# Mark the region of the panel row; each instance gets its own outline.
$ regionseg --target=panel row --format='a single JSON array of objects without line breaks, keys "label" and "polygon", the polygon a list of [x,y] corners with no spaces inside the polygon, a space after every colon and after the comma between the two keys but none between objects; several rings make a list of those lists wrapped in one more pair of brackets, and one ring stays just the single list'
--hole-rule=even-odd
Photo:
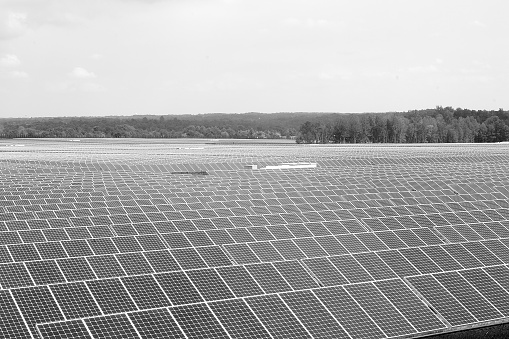
[{"label": "panel row", "polygon": [[[253,243],[255,252],[248,247],[232,249],[227,247],[228,256],[221,247],[215,246],[170,250],[163,250],[47,260],[0,264],[0,287],[4,289],[78,281],[168,272],[197,270],[206,268],[223,267],[235,265],[230,258],[247,267],[273,267],[266,272],[266,279],[289,280],[290,286],[294,289],[310,288],[316,285],[315,279],[321,286],[331,286],[394,278],[491,266],[505,264],[509,264],[509,239],[505,239],[505,244],[498,240],[432,246],[408,249],[358,253],[351,255],[329,255],[310,258],[299,258],[304,267],[294,260],[284,261],[281,254],[292,249],[269,247],[270,243]],[[292,281],[294,275],[310,282],[301,285]],[[300,272],[290,276],[285,272]]]},{"label": "panel row", "polygon": [[[345,338],[382,338],[441,330],[447,327],[411,290],[404,282],[397,279],[341,287],[334,287],[236,299],[204,302],[169,307],[162,298],[163,294],[157,298],[153,294],[151,299],[160,301],[150,305],[150,309],[138,310],[129,295],[122,296],[116,289],[122,285],[107,286],[99,284],[88,287],[98,295],[93,299],[83,285],[76,284],[66,289],[55,288],[51,291],[41,288],[13,290],[12,294],[0,292],[3,307],[0,312],[10,315],[0,329],[5,338],[15,338],[14,332],[28,334],[25,323],[36,338],[39,334],[45,338],[184,338],[184,335],[190,338],[320,338],[324,337]],[[147,292],[137,291],[134,300],[141,303]],[[79,307],[70,307],[69,300],[80,299]],[[101,315],[101,309],[111,311]],[[154,286],[146,285],[148,289]],[[53,296],[59,303],[55,303]]]},{"label": "panel row", "polygon": [[[76,240],[0,246],[0,266],[4,270],[13,262],[19,263],[26,262],[29,267],[40,264],[40,260],[58,259],[63,262],[72,258],[86,258],[91,265],[101,271],[109,271],[100,268],[103,262],[109,262],[108,267],[120,267],[119,261],[127,273],[133,271],[128,266],[135,262],[139,265],[157,253],[165,253],[170,264],[170,258],[173,268],[186,270],[229,265],[298,260],[341,255],[352,253],[356,258],[368,255],[381,256],[390,249],[396,250],[423,273],[437,272],[443,270],[453,270],[463,266],[467,268],[494,265],[509,262],[509,238],[444,244],[432,233],[427,229],[418,229],[429,231],[421,235],[422,239],[429,234],[426,244],[414,233],[406,234],[405,242],[413,242],[414,247],[407,247],[396,234],[386,232],[366,233],[362,236],[344,235],[269,241],[215,245],[211,242],[200,244],[205,246],[179,246],[186,238],[180,233],[174,233],[172,239],[166,239],[174,248],[164,252],[167,246],[156,236],[103,238],[84,240]],[[123,269],[116,269],[115,272],[123,272]],[[439,241],[432,241],[433,237]]]},{"label": "panel row", "polygon": [[509,208],[493,208],[461,210],[457,211],[445,210],[438,210],[431,205],[422,204],[411,206],[398,205],[393,207],[345,209],[340,209],[329,206],[320,207],[307,204],[299,205],[236,207],[224,207],[218,206],[213,209],[188,208],[187,210],[179,210],[159,212],[145,212],[137,207],[119,207],[111,210],[112,214],[108,213],[93,215],[90,209],[74,209],[52,210],[41,212],[30,212],[16,213],[12,212],[0,213],[0,231],[89,226],[97,226],[117,224],[128,224],[166,222],[178,230],[180,223],[189,223],[190,227],[201,229],[274,225],[307,222],[339,221],[361,219],[374,230],[404,228],[408,224],[418,224],[422,227],[428,227],[487,222],[509,220]]}]

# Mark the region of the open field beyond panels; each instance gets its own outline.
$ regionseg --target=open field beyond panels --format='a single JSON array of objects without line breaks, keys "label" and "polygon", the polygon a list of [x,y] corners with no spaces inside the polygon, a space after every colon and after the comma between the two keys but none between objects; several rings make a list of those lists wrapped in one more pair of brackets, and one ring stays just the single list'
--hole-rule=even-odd
[{"label": "open field beyond panels", "polygon": [[202,140],[17,139],[0,141],[0,338],[358,338],[419,337],[509,321],[509,144],[399,145],[297,145],[293,143]]}]

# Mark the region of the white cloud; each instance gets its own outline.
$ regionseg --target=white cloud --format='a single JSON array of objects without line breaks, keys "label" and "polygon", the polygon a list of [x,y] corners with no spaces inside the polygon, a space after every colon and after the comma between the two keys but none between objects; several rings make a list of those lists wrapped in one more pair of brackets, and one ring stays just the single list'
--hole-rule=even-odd
[{"label": "white cloud", "polygon": [[296,18],[287,18],[282,21],[282,25],[293,27],[306,27],[310,28],[323,27],[330,27],[334,25],[334,23],[328,20],[324,19],[318,19],[308,18],[303,20]]},{"label": "white cloud", "polygon": [[84,18],[79,16],[72,13],[66,12],[62,12],[64,13],[53,13],[49,16],[42,19],[42,22],[45,23],[52,24],[58,26],[81,25],[86,23],[88,21]]},{"label": "white cloud", "polygon": [[365,70],[361,72],[361,74],[362,76],[370,78],[381,78],[394,77],[397,75],[394,73],[392,73],[388,71],[382,70]]},{"label": "white cloud", "polygon": [[25,79],[29,77],[29,76],[26,72],[22,71],[16,71],[18,70],[10,72],[10,76],[13,78]]},{"label": "white cloud", "polygon": [[46,90],[50,92],[61,93],[68,92],[72,92],[76,91],[76,87],[75,85],[68,82],[60,82],[56,83],[47,83],[45,86]]},{"label": "white cloud", "polygon": [[98,53],[94,53],[96,54],[92,54],[90,57],[91,59],[98,60],[103,58],[103,55]]},{"label": "white cloud", "polygon": [[17,29],[21,29],[25,27],[26,26],[26,22],[27,16],[25,13],[16,13],[10,12],[8,15],[7,23],[7,27],[14,30]]},{"label": "white cloud", "polygon": [[285,25],[292,26],[297,26],[302,24],[302,20],[300,20],[296,18],[285,18],[282,23]]},{"label": "white cloud", "polygon": [[413,73],[432,73],[438,71],[437,67],[433,65],[430,65],[426,66],[419,66],[409,67],[407,70],[408,72]]},{"label": "white cloud", "polygon": [[88,71],[85,69],[81,67],[77,67],[73,69],[73,70],[69,75],[76,78],[83,79],[87,79],[96,78],[97,76],[92,72]]},{"label": "white cloud", "polygon": [[3,15],[2,16],[0,12],[0,39],[6,39],[13,38],[17,36],[22,35],[26,31],[27,25],[27,15],[24,13],[8,12]]},{"label": "white cloud", "polygon": [[323,19],[307,19],[306,21],[306,25],[309,27],[326,27],[333,26],[333,24],[331,21]]},{"label": "white cloud", "polygon": [[105,92],[106,90],[105,86],[102,85],[97,83],[85,83],[81,85],[79,89],[86,92]]},{"label": "white cloud", "polygon": [[0,65],[8,67],[14,67],[20,65],[21,62],[17,56],[12,54],[7,54],[0,58]]},{"label": "white cloud", "polygon": [[352,72],[347,70],[335,69],[328,69],[318,73],[316,76],[320,79],[323,80],[335,80],[333,79],[339,80],[337,79],[344,80],[349,80],[352,76]]},{"label": "white cloud", "polygon": [[208,79],[207,80],[194,83],[187,87],[189,90],[199,92],[226,91],[258,90],[265,87],[264,83],[256,79],[239,74],[233,73],[225,73],[216,77]]},{"label": "white cloud", "polygon": [[46,90],[50,92],[61,93],[86,92],[104,92],[107,90],[106,87],[100,84],[91,82],[71,81],[64,81],[62,82],[50,83],[46,84]]},{"label": "white cloud", "polygon": [[475,20],[471,23],[474,25],[478,27],[484,27],[482,28],[487,27],[485,26],[487,25],[482,22],[478,20]]}]

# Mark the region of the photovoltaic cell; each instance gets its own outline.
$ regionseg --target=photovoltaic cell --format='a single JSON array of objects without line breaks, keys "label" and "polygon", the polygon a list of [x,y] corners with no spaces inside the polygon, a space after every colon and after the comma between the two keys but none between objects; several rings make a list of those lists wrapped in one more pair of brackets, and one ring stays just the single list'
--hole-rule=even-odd
[{"label": "photovoltaic cell", "polygon": [[333,256],[328,258],[334,265],[350,283],[364,282],[373,280],[369,274],[352,256],[348,255],[341,256]]},{"label": "photovoltaic cell", "polygon": [[94,339],[140,339],[135,329],[125,314],[116,314],[112,315],[85,319],[84,321]]},{"label": "photovoltaic cell", "polygon": [[325,258],[313,258],[303,260],[303,262],[319,281],[323,286],[333,286],[340,285],[348,283],[346,279],[343,276],[331,262]]},{"label": "photovoltaic cell", "polygon": [[121,281],[139,309],[146,309],[170,306],[171,304],[163,291],[152,275],[140,275],[121,278]]},{"label": "photovoltaic cell", "polygon": [[313,291],[315,294],[341,325],[351,338],[385,338],[385,335],[353,298],[341,287],[332,287],[328,288],[317,289]]},{"label": "photovoltaic cell", "polygon": [[70,320],[72,321],[58,322],[38,325],[38,330],[41,335],[43,339],[92,339],[84,323],[80,320]]},{"label": "photovoltaic cell", "polygon": [[128,316],[135,328],[142,338],[149,338],[160,339],[173,338],[180,339],[185,337],[168,310],[164,308],[160,309],[148,310],[129,313]]},{"label": "photovoltaic cell", "polygon": [[57,262],[59,267],[68,282],[95,279],[96,277],[90,266],[87,261],[83,258],[70,258],[66,259],[57,260]]},{"label": "photovoltaic cell", "polygon": [[188,249],[179,249],[171,250],[171,253],[178,263],[183,269],[195,269],[204,268],[208,266],[206,264],[195,249],[190,248]]},{"label": "photovoltaic cell", "polygon": [[157,281],[170,300],[173,305],[180,305],[199,302],[204,301],[200,295],[197,290],[187,276],[182,272],[170,272],[168,273],[156,274],[155,277]]},{"label": "photovoltaic cell", "polygon": [[11,263],[9,264],[0,264],[0,286],[5,289],[15,288],[20,287],[25,287],[34,285],[34,284],[28,271],[23,263]]},{"label": "photovoltaic cell", "polygon": [[503,262],[499,259],[480,242],[469,242],[461,244],[464,247],[486,266],[489,266],[503,264]]},{"label": "photovoltaic cell", "polygon": [[205,304],[196,304],[194,305],[179,306],[171,308],[170,311],[180,325],[185,334],[189,337],[196,338],[228,338],[228,335],[221,325],[210,310]]},{"label": "photovoltaic cell", "polygon": [[495,266],[491,267],[487,267],[483,269],[483,270],[489,274],[491,278],[495,280],[501,286],[507,291],[509,292],[509,269],[505,266]]},{"label": "photovoltaic cell", "polygon": [[203,270],[198,270],[190,271],[186,272],[187,275],[207,302],[208,301],[225,299],[234,298],[234,296],[228,287],[223,281],[219,275],[215,270],[211,269],[205,269]]},{"label": "photovoltaic cell", "polygon": [[394,279],[393,280],[377,281],[375,285],[384,295],[401,313],[414,327],[419,332],[424,332],[434,330],[442,329],[446,327],[440,320],[411,290],[401,279]]},{"label": "photovoltaic cell", "polygon": [[280,298],[276,294],[245,299],[247,303],[267,329],[273,338],[311,338],[310,334],[309,334],[300,322]]},{"label": "photovoltaic cell", "polygon": [[449,271],[461,269],[463,267],[452,257],[440,246],[430,246],[428,247],[423,247],[421,250],[435,263],[444,271]]},{"label": "photovoltaic cell", "polygon": [[271,338],[271,337],[265,328],[247,305],[242,299],[236,299],[232,300],[228,300],[209,303],[209,306],[232,338]]},{"label": "photovoltaic cell", "polygon": [[271,243],[283,257],[286,260],[297,260],[302,259],[307,257],[301,249],[291,240],[280,240],[276,241],[272,241]]},{"label": "photovoltaic cell", "polygon": [[137,308],[127,291],[123,286],[119,279],[108,279],[106,280],[87,281],[87,285],[104,314],[109,314],[118,313],[137,310]]},{"label": "photovoltaic cell", "polygon": [[24,320],[17,307],[13,298],[8,290],[2,290],[0,293],[0,334],[3,338],[7,339],[30,338],[30,333],[25,324]]},{"label": "photovoltaic cell", "polygon": [[400,252],[407,260],[423,274],[431,273],[440,272],[442,271],[438,265],[433,261],[419,248],[409,248],[407,249],[400,250]]},{"label": "photovoltaic cell", "polygon": [[383,251],[375,253],[392,269],[393,273],[394,272],[400,277],[410,276],[414,275],[418,275],[419,273],[413,265],[402,255],[396,249],[391,251]]},{"label": "photovoltaic cell", "polygon": [[169,251],[165,250],[161,250],[157,251],[151,251],[143,253],[145,257],[148,261],[155,272],[164,272],[175,271],[180,270],[180,268],[176,261],[170,253]]},{"label": "photovoltaic cell", "polygon": [[153,270],[148,262],[142,253],[126,253],[122,254],[115,255],[117,259],[124,271],[128,275],[132,275],[153,273]]},{"label": "photovoltaic cell", "polygon": [[285,259],[281,255],[272,244],[273,243],[266,241],[261,242],[257,242],[247,244],[255,254],[262,262],[267,262],[282,261]]},{"label": "photovoltaic cell", "polygon": [[392,271],[390,267],[385,264],[383,260],[382,260],[374,253],[361,253],[357,254],[352,255],[366,270],[375,280],[380,280],[394,278],[398,276]]},{"label": "photovoltaic cell", "polygon": [[495,319],[502,317],[502,314],[497,310],[481,295],[457,272],[445,272],[447,273],[435,274],[434,276],[458,301],[462,303],[465,307],[474,317],[480,321]]},{"label": "photovoltaic cell", "polygon": [[247,244],[233,244],[229,245],[223,245],[226,250],[237,264],[243,264],[256,263],[260,262],[260,261],[253,251],[249,247]]},{"label": "photovoltaic cell", "polygon": [[356,235],[357,238],[371,251],[378,251],[387,250],[388,248],[375,234],[370,232],[365,232],[367,233],[361,233]]},{"label": "photovoltaic cell", "polygon": [[256,282],[246,269],[244,266],[232,266],[228,267],[217,268],[217,271],[221,277],[235,295],[237,297],[242,297],[258,295],[264,294],[264,293]]},{"label": "photovoltaic cell", "polygon": [[352,234],[344,234],[340,235],[337,235],[336,238],[342,245],[345,248],[351,253],[356,253],[367,252],[369,251],[367,247],[357,238]]},{"label": "photovoltaic cell", "polygon": [[287,293],[281,295],[281,297],[314,338],[348,338],[347,334],[343,328],[327,310],[311,291],[299,291],[295,292]]},{"label": "photovoltaic cell", "polygon": [[218,246],[209,246],[207,247],[198,247],[197,250],[200,255],[209,267],[213,267],[228,266],[232,265],[231,261],[221,248]]},{"label": "photovoltaic cell", "polygon": [[279,272],[275,268],[272,264],[255,264],[251,265],[246,265],[245,267],[253,277],[262,289],[267,293],[275,293],[280,292],[291,291],[292,289],[288,283]]},{"label": "photovoltaic cell", "polygon": [[321,246],[317,243],[315,239],[311,238],[301,238],[299,239],[294,239],[293,241],[305,255],[309,258],[327,256],[327,254]]},{"label": "photovoltaic cell", "polygon": [[423,275],[421,276],[409,277],[407,279],[411,284],[428,302],[436,311],[440,313],[451,326],[463,325],[475,322],[476,320],[468,310],[452,295],[432,276],[428,275]]},{"label": "photovoltaic cell", "polygon": [[33,335],[37,336],[36,324],[50,322],[65,320],[47,285],[38,287],[31,287],[11,290],[13,297]]},{"label": "photovoltaic cell", "polygon": [[65,282],[65,279],[55,261],[49,260],[45,261],[37,261],[25,263],[36,285],[42,285],[54,283],[58,283]]},{"label": "photovoltaic cell", "polygon": [[294,290],[305,289],[316,287],[319,287],[315,280],[311,277],[301,264],[297,261],[285,261],[283,262],[278,262],[274,263],[274,266]]},{"label": "photovoltaic cell", "polygon": [[16,245],[9,245],[8,248],[11,255],[14,261],[19,262],[35,260],[39,260],[41,259],[36,249],[34,244],[18,244]]},{"label": "photovoltaic cell", "polygon": [[473,268],[480,267],[484,266],[479,260],[460,244],[448,244],[441,247],[447,252],[459,263],[465,268]]},{"label": "photovoltaic cell", "polygon": [[53,259],[64,258],[68,257],[63,247],[60,242],[43,242],[35,244],[37,249],[37,250],[41,256],[42,259]]},{"label": "photovoltaic cell", "polygon": [[395,336],[415,333],[416,331],[413,327],[398,311],[380,291],[370,283],[362,283],[364,284],[348,285],[344,287],[348,292],[382,330],[387,336]]},{"label": "photovoltaic cell", "polygon": [[504,289],[500,286],[494,282],[493,278],[481,269],[470,270],[460,271],[461,276],[466,280],[499,311],[506,317],[509,313],[509,293]]},{"label": "photovoltaic cell", "polygon": [[50,286],[51,291],[67,320],[68,319],[77,319],[87,317],[97,316],[102,314],[93,297],[84,282],[77,282],[75,283],[59,284]]}]

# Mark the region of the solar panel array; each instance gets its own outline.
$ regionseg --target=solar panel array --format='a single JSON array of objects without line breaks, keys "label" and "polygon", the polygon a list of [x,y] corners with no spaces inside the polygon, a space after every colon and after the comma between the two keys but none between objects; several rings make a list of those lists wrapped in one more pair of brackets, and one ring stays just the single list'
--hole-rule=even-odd
[{"label": "solar panel array", "polygon": [[[415,337],[508,321],[509,311],[509,151],[508,145],[304,146],[281,144],[245,144],[219,145],[162,141],[85,140],[78,143],[65,140],[28,140],[0,141],[0,338],[368,338]],[[302,161],[317,162],[317,168],[266,170],[265,165]],[[257,164],[259,169],[246,169],[245,164]]]}]

